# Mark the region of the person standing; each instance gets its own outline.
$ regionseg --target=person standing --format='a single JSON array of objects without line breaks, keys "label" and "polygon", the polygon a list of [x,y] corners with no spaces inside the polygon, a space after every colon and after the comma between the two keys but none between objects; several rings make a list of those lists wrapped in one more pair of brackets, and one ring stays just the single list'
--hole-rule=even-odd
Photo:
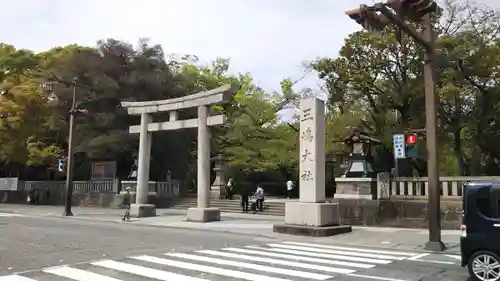
[{"label": "person standing", "polygon": [[293,189],[294,185],[292,181],[290,180],[289,179],[286,183],[287,191],[287,199],[290,199],[292,196]]},{"label": "person standing", "polygon": [[249,198],[250,194],[249,190],[247,186],[243,186],[241,193],[241,201],[242,213],[246,213],[248,212]]},{"label": "person standing", "polygon": [[232,200],[233,192],[233,180],[231,177],[228,181],[228,182],[226,186],[227,199],[230,200]]},{"label": "person standing", "polygon": [[264,191],[262,187],[258,186],[257,185],[257,189],[254,195],[255,195],[257,199],[256,201],[257,209],[261,212],[263,212],[264,193]]},{"label": "person standing", "polygon": [[122,219],[123,221],[130,222],[130,203],[131,205],[130,198],[130,187],[127,187],[126,190],[126,194],[125,192],[123,200],[123,204],[125,207],[125,213],[123,218]]}]

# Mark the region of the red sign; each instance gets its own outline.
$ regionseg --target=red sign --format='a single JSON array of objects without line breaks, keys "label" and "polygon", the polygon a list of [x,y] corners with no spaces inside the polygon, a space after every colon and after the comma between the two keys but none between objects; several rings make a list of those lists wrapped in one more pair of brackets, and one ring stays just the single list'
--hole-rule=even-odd
[{"label": "red sign", "polygon": [[417,139],[416,135],[412,134],[411,135],[407,135],[406,139],[406,143],[409,144],[416,144],[417,140]]}]

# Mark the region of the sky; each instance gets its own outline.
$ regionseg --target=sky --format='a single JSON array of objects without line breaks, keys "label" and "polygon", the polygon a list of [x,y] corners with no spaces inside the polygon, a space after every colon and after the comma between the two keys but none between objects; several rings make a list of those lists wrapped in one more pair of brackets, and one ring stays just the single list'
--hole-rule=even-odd
[{"label": "sky", "polygon": [[[349,1],[345,0],[275,0],[271,1],[251,0],[147,0],[140,1],[126,0],[88,0],[84,1],[56,0],[17,0],[2,2],[2,10],[10,12],[3,13],[3,21],[10,23],[9,28],[0,30],[0,41],[36,51],[43,51],[54,46],[74,43],[93,46],[98,39],[111,38],[122,40],[135,44],[141,37],[149,38],[151,42],[161,44],[166,53],[187,54],[197,55],[203,62],[208,62],[219,56],[231,58],[232,72],[251,72],[259,86],[269,90],[278,90],[280,81],[285,78],[300,79],[304,74],[303,62],[321,56],[336,56],[346,36],[359,28],[357,24],[344,15],[342,11],[355,7],[360,3],[371,3],[372,0]],[[311,73],[301,84],[314,87],[320,81],[315,81],[315,75]]]},{"label": "sky", "polygon": [[[4,24],[0,32],[0,42],[8,43],[20,48],[42,51],[58,46],[74,43],[93,47],[98,39],[111,38],[126,41],[133,44],[137,43],[139,38],[149,38],[152,44],[161,44],[166,53],[198,55],[202,62],[209,62],[217,57],[231,58],[232,66],[231,72],[251,72],[257,84],[267,90],[279,90],[279,82],[285,78],[300,79],[305,71],[302,62],[325,56],[336,57],[346,35],[362,28],[343,14],[345,10],[356,8],[360,4],[372,4],[374,0],[211,0],[87,0],[83,1],[59,0],[15,0],[2,3],[2,17]],[[320,81],[315,77],[314,73],[310,73],[298,86],[316,88]],[[478,0],[479,3],[499,5],[497,0]]]}]

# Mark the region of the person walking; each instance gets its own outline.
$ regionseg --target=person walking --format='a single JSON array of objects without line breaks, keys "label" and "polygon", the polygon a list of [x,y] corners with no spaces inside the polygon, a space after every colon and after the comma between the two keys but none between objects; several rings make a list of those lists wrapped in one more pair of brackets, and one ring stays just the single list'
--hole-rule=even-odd
[{"label": "person walking", "polygon": [[130,187],[127,187],[126,190],[126,194],[125,192],[123,200],[123,204],[125,207],[125,213],[122,219],[123,221],[130,222],[130,203],[131,205],[130,198]]},{"label": "person walking", "polygon": [[263,212],[264,193],[264,191],[262,187],[258,186],[257,185],[257,189],[254,195],[257,199],[256,200],[257,209],[261,212]]},{"label": "person walking", "polygon": [[247,213],[248,211],[249,201],[250,193],[247,185],[242,187],[241,196],[241,201],[242,213]]},{"label": "person walking", "polygon": [[292,198],[292,194],[294,185],[292,181],[290,180],[289,179],[286,183],[287,191],[287,199],[288,199]]}]

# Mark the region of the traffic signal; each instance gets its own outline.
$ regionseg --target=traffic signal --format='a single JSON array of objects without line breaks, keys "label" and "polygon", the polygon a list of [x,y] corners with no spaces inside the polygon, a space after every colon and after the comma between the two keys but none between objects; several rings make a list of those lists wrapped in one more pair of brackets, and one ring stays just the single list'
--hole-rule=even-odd
[{"label": "traffic signal", "polygon": [[59,172],[63,172],[64,171],[63,168],[64,164],[62,159],[59,159],[58,162],[58,170]]},{"label": "traffic signal", "polygon": [[417,146],[418,138],[417,134],[411,133],[409,134],[405,134],[405,144],[406,156],[409,158],[417,158],[418,156],[418,148]]},{"label": "traffic signal", "polygon": [[80,116],[89,114],[87,109],[83,109],[77,108],[76,109],[70,110],[70,114],[72,114],[76,116]]},{"label": "traffic signal", "polygon": [[406,143],[409,145],[415,145],[417,142],[417,135],[415,134],[407,134],[406,137]]},{"label": "traffic signal", "polygon": [[352,10],[346,11],[345,14],[362,26],[368,31],[373,32],[379,32],[383,30],[388,24],[388,20],[385,16],[378,14],[374,11],[370,10],[367,5],[361,5],[360,8]]},{"label": "traffic signal", "polygon": [[57,168],[58,171],[61,172],[65,172],[67,163],[67,158],[61,158],[63,159],[58,159]]},{"label": "traffic signal", "polygon": [[421,20],[424,16],[430,13],[436,12],[438,9],[437,3],[432,0],[391,0],[387,3],[403,17],[405,17],[417,21]]}]

